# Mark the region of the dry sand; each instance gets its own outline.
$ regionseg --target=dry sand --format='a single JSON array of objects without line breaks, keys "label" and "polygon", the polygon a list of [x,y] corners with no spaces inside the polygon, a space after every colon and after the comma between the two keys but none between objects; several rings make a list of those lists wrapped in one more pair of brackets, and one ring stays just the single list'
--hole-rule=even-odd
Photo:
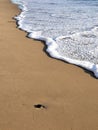
[{"label": "dry sand", "polygon": [[[87,73],[82,69],[73,65],[68,64],[51,58],[47,56],[43,50],[44,46],[41,42],[35,41],[31,39],[26,38],[26,33],[17,29],[15,22],[12,18],[15,14],[16,16],[19,12],[15,5],[11,4],[10,0],[0,0],[0,19],[1,17],[0,24],[0,130],[98,130],[98,80],[93,77],[88,73]],[[37,104],[41,104],[45,106],[45,108],[33,108]]]}]

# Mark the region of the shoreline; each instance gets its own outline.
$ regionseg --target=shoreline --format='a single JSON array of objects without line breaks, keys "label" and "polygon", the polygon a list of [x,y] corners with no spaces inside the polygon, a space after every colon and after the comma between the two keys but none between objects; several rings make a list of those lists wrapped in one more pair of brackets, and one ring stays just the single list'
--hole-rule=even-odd
[{"label": "shoreline", "polygon": [[[15,22],[12,18],[20,12],[16,5],[12,4],[9,0],[0,0],[0,14],[2,18],[0,22],[0,37],[0,62],[1,60],[0,67],[0,114],[1,118],[0,119],[0,129],[5,130],[51,130],[72,130],[70,129],[77,130],[97,130],[98,126],[98,84],[98,80],[94,78],[88,74],[82,69],[74,65],[64,63],[59,60],[56,60],[47,56],[43,50],[45,46],[42,42],[33,40],[26,37],[26,33],[24,31],[20,31],[16,26]],[[39,108],[34,108],[37,104]],[[40,108],[40,103],[42,105]]]},{"label": "shoreline", "polygon": [[[23,31],[26,32],[27,36],[26,34],[26,37],[37,41],[43,42],[44,46],[44,47],[43,51],[50,57],[54,59],[56,59],[64,62],[70,64],[74,65],[81,68],[86,72],[87,72],[93,77],[97,79],[98,79],[98,75],[97,68],[98,70],[97,64],[87,61],[83,61],[75,59],[72,59],[68,57],[60,55],[56,49],[58,48],[56,42],[51,38],[46,38],[42,36],[38,35],[40,36],[34,36],[36,35],[31,32],[27,32],[24,28],[23,30],[20,26],[22,25],[18,23],[20,22],[18,21],[21,21],[16,18],[13,18],[16,20],[16,24],[18,29]],[[20,17],[21,15],[22,10],[24,13],[25,9],[24,8],[26,7],[23,7],[23,9],[18,7],[20,10],[20,14],[18,16]],[[19,6],[19,5],[13,2],[12,3],[14,4],[18,6]]]}]

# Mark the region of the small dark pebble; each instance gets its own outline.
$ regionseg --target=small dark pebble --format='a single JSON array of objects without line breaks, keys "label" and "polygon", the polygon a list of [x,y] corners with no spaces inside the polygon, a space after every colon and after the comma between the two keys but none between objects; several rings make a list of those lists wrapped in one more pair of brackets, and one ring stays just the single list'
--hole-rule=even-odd
[{"label": "small dark pebble", "polygon": [[46,109],[46,106],[45,106],[41,104],[37,104],[33,106],[36,108],[42,108]]}]

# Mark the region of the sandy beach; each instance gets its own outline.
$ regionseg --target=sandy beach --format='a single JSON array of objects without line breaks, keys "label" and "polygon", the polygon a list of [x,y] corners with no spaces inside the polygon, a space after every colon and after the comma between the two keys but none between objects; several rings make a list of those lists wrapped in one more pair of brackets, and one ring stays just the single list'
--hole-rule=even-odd
[{"label": "sandy beach", "polygon": [[98,130],[98,79],[94,78],[91,74],[79,67],[62,62],[62,61],[51,58],[44,52],[44,43],[30,39],[26,37],[26,33],[18,29],[17,28],[16,21],[12,18],[20,13],[16,5],[11,4],[10,0],[0,0],[0,14],[1,18],[0,23],[0,130]]}]

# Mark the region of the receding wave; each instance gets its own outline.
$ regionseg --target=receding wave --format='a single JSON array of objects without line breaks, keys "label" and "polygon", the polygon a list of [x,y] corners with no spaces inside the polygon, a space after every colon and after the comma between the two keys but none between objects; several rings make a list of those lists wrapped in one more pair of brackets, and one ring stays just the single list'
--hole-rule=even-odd
[{"label": "receding wave", "polygon": [[[45,41],[47,46],[47,50],[46,50],[52,57],[66,61],[72,64],[74,64],[80,66],[89,70],[93,72],[96,77],[98,78],[98,26],[98,22],[97,18],[98,14],[98,10],[96,6],[92,6],[92,11],[91,8],[91,4],[87,6],[84,2],[83,4],[86,6],[80,5],[75,2],[75,3],[71,1],[63,0],[58,0],[58,3],[56,3],[56,0],[50,0],[44,1],[46,0],[41,0],[37,2],[34,0],[27,0],[30,2],[26,2],[26,0],[13,0],[11,1],[19,5],[19,7],[23,10],[21,14],[15,18],[19,21],[18,22],[19,26],[18,27],[28,32],[29,33],[29,37],[32,38]],[[75,5],[73,4],[77,4],[77,8]]]}]

